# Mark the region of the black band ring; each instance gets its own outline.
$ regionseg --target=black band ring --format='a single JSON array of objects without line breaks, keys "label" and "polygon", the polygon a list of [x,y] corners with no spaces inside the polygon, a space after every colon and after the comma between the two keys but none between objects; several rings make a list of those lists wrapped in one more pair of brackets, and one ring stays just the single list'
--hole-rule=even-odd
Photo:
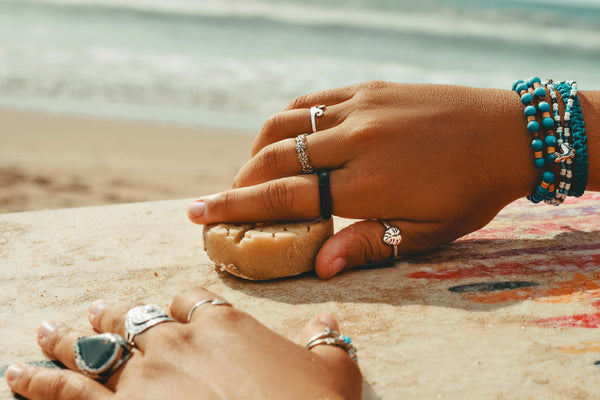
[{"label": "black band ring", "polygon": [[332,202],[330,186],[329,171],[322,171],[318,173],[319,185],[320,214],[323,219],[327,219],[331,218],[332,214]]}]

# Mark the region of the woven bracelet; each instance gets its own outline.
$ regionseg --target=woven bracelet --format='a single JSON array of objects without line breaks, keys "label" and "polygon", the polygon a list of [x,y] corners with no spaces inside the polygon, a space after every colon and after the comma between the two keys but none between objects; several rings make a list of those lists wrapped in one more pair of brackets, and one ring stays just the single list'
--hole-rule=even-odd
[{"label": "woven bracelet", "polygon": [[567,195],[578,197],[584,193],[587,186],[588,174],[587,140],[584,121],[580,105],[577,94],[578,88],[576,82],[572,81],[563,81],[555,84],[555,88],[561,95],[565,104],[564,125],[564,136],[568,138],[572,135],[572,141],[575,152],[572,168],[573,172],[572,183]]}]

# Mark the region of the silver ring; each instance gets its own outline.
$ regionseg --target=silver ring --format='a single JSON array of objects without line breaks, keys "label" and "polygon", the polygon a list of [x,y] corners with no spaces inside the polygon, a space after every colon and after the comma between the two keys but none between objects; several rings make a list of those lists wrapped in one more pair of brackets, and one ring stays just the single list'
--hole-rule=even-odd
[{"label": "silver ring", "polygon": [[317,117],[321,117],[324,113],[324,111],[325,105],[321,105],[317,106],[312,106],[310,109],[311,123],[312,131],[313,133],[317,132],[316,125],[316,119]]},{"label": "silver ring", "polygon": [[383,243],[387,245],[393,246],[393,257],[398,259],[398,245],[402,240],[401,232],[399,228],[394,226],[390,226],[387,222],[382,220],[378,220],[386,229],[382,238]]},{"label": "silver ring", "polygon": [[142,305],[130,309],[126,315],[125,319],[126,341],[132,346],[136,346],[134,341],[136,336],[157,325],[164,322],[172,322],[176,320],[168,316],[168,314],[159,307],[155,305]]},{"label": "silver ring", "polygon": [[302,174],[310,174],[314,173],[314,168],[310,165],[309,161],[308,156],[305,152],[306,146],[306,137],[308,136],[306,133],[299,135],[295,138],[296,143],[295,148],[298,155],[298,161],[302,168]]},{"label": "silver ring", "polygon": [[132,355],[131,348],[123,337],[115,333],[106,333],[89,336],[79,337],[74,343],[75,362],[81,373],[93,379],[103,382],[109,379]]},{"label": "silver ring", "polygon": [[347,336],[339,333],[327,327],[323,332],[316,335],[309,339],[306,346],[309,350],[316,346],[325,344],[326,345],[331,345],[339,347],[346,351],[353,361],[358,362],[357,353],[356,348],[352,344],[351,339]]},{"label": "silver ring", "polygon": [[199,301],[193,305],[189,312],[187,316],[187,322],[189,323],[191,319],[193,312],[199,307],[204,304],[210,303],[212,305],[224,305],[231,306],[232,308],[232,304],[226,301],[217,299],[207,299]]}]

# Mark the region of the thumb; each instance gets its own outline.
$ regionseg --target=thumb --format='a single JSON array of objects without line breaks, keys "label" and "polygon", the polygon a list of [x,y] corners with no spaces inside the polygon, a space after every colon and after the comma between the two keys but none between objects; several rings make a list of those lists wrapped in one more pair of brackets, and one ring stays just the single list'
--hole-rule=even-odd
[{"label": "thumb", "polygon": [[[329,279],[344,270],[371,263],[393,258],[394,247],[383,242],[383,238],[386,228],[382,222],[377,220],[364,220],[355,223],[341,230],[325,242],[317,255],[315,262],[315,271],[321,279]],[[401,241],[397,246],[398,252],[398,257],[417,254],[432,250],[441,244],[441,241],[436,239],[436,232],[440,232],[441,226],[438,222],[418,222],[399,220],[386,220],[387,224],[400,229]]]},{"label": "thumb", "polygon": [[[362,386],[362,378],[361,373],[356,362],[353,361],[344,348],[335,345],[321,344],[311,348],[310,351],[318,356],[325,361],[329,369],[336,372],[332,384],[339,387],[340,390],[346,394],[343,398],[361,399]],[[301,345],[305,347],[311,339],[321,334],[325,334],[327,327],[339,334],[340,330],[339,325],[335,319],[329,314],[322,314],[314,317],[304,328],[301,334]]]}]

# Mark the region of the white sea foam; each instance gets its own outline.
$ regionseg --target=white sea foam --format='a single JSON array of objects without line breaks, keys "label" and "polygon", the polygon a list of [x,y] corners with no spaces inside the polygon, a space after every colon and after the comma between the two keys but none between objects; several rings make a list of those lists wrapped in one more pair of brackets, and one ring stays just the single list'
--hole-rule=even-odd
[{"label": "white sea foam", "polygon": [[[581,15],[556,20],[560,15],[552,12],[540,13],[537,20],[502,7],[522,6],[538,0],[507,0],[495,9],[488,0],[448,0],[436,2],[444,6],[430,11],[426,5],[405,0],[362,2],[350,0],[279,0],[202,0],[0,0],[0,105],[36,108],[239,127],[245,124],[252,130],[268,115],[277,111],[293,97],[311,91],[341,86],[371,79],[412,82],[450,83],[475,86],[508,87],[514,78],[533,75],[578,79],[582,87],[600,87],[597,66],[600,62],[600,28],[589,22],[589,14],[600,13],[600,8],[579,0]],[[478,6],[474,10],[463,5],[470,2]]]},{"label": "white sea foam", "polygon": [[[598,26],[575,26],[545,25],[540,29],[541,25],[549,21],[540,21],[530,14],[516,15],[509,19],[499,13],[473,9],[467,13],[462,10],[453,10],[446,7],[412,10],[392,9],[377,9],[361,6],[341,6],[337,3],[329,4],[325,1],[317,3],[260,1],[194,0],[27,0],[34,2],[65,5],[100,6],[122,9],[214,17],[261,18],[285,23],[384,30],[436,36],[467,38],[486,38],[516,42],[526,40],[530,42],[541,44],[550,42],[560,46],[576,47],[588,50],[600,51],[600,30]],[[593,0],[571,0],[568,6],[575,10],[579,7],[588,7],[600,14],[600,2]],[[548,0],[521,0],[514,3],[543,3],[547,4]],[[556,0],[550,1],[560,5],[563,1]]]}]

